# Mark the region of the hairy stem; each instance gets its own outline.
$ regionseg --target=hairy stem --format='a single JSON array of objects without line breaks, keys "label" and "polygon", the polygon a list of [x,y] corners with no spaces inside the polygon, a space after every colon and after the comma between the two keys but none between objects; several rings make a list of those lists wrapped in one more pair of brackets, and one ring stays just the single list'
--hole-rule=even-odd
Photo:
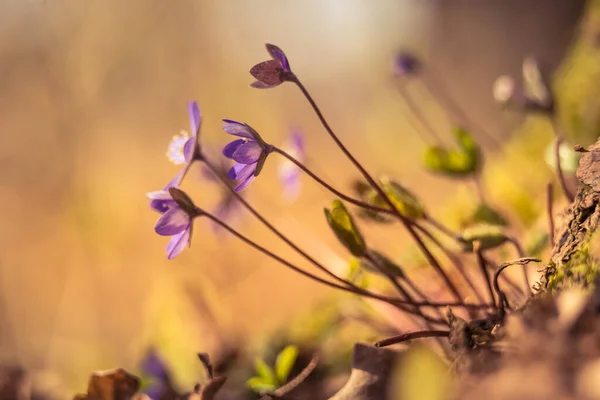
[{"label": "hairy stem", "polygon": [[445,272],[437,260],[424,243],[421,238],[415,231],[411,225],[411,221],[400,212],[384,191],[354,156],[350,153],[330,127],[319,108],[307,90],[296,76],[293,81],[299,88],[316,113],[322,124],[330,136],[345,155],[360,172],[372,188],[376,190],[379,196],[383,199],[394,214],[402,223],[425,256],[429,263],[444,281],[449,290],[458,302],[462,302],[462,297],[457,288]]},{"label": "hairy stem", "polygon": [[402,334],[397,336],[382,340],[374,344],[377,347],[384,347],[404,342],[422,338],[445,337],[449,337],[451,331],[443,330],[426,330],[422,331],[419,331]]},{"label": "hairy stem", "polygon": [[286,152],[276,147],[273,147],[273,151],[281,155],[293,163],[304,172],[308,175],[314,180],[332,193],[344,200],[350,203],[368,210],[389,214],[394,214],[392,210],[377,207],[353,198],[345,194],[334,188],[315,174],[302,163],[290,155]]},{"label": "hairy stem", "polygon": [[198,214],[207,218],[224,229],[237,238],[251,247],[300,274],[324,285],[361,296],[378,300],[394,305],[404,305],[426,307],[450,307],[454,306],[468,308],[487,308],[491,305],[474,304],[470,304],[462,302],[431,302],[427,301],[417,302],[410,302],[384,296],[358,289],[358,290],[348,286],[343,286],[327,280],[315,275],[300,268],[269,250],[255,242],[239,232],[217,217],[201,209],[197,209]]}]

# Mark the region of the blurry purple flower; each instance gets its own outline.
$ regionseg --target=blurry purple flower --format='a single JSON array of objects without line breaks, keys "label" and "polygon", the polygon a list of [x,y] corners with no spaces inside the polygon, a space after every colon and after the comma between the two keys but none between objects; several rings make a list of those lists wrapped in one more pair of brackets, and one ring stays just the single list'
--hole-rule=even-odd
[{"label": "blurry purple flower", "polygon": [[191,208],[194,204],[186,197],[188,200],[186,209],[182,208],[182,202],[174,200],[172,192],[184,193],[174,188],[170,188],[169,191],[162,190],[149,193],[146,195],[152,200],[161,200],[166,209],[159,218],[155,226],[155,232],[162,236],[172,236],[166,249],[168,259],[172,259],[181,253],[186,245],[191,245],[191,238],[193,226],[193,219],[200,214]]},{"label": "blurry purple flower", "polygon": [[160,399],[169,390],[170,384],[170,373],[163,359],[162,359],[154,348],[150,348],[141,362],[141,370],[144,375],[152,380],[151,384],[142,392],[148,395],[151,399],[156,400]]},{"label": "blurry purple flower", "polygon": [[286,81],[294,80],[294,75],[291,70],[288,60],[284,52],[277,46],[270,44],[266,44],[266,48],[273,60],[268,60],[260,63],[251,68],[250,74],[258,80],[251,84],[252,87],[262,89],[275,87]]},{"label": "blurry purple flower", "polygon": [[[279,177],[284,189],[284,197],[289,201],[297,200],[300,190],[301,184],[300,180],[301,174],[301,170],[291,161],[284,158],[279,169]],[[305,161],[305,154],[304,137],[301,131],[294,130],[283,147],[284,151],[297,160],[302,163]]]},{"label": "blurry purple flower", "polygon": [[260,173],[268,155],[273,150],[272,146],[265,143],[257,132],[247,124],[224,119],[225,124],[222,129],[229,134],[242,138],[229,143],[223,148],[222,153],[225,157],[237,161],[228,173],[228,177],[239,182],[238,186],[234,189],[237,193],[247,187]]},{"label": "blurry purple flower", "polygon": [[406,52],[401,52],[396,55],[394,65],[394,72],[396,76],[400,77],[409,76],[415,74],[420,70],[421,66],[419,61],[413,54]]}]

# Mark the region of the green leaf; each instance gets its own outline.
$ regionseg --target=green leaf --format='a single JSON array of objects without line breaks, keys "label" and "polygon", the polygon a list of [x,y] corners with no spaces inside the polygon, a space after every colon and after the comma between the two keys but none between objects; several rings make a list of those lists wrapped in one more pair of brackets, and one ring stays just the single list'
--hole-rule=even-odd
[{"label": "green leaf", "polygon": [[430,171],[446,175],[452,177],[461,177],[471,175],[477,172],[481,163],[481,156],[479,147],[470,135],[463,128],[455,128],[453,132],[457,143],[458,149],[454,150],[448,150],[439,146],[434,146],[427,149],[424,156],[424,164]]},{"label": "green leaf", "polygon": [[386,177],[380,179],[384,191],[389,198],[401,214],[408,218],[413,219],[423,218],[425,212],[423,206],[412,192],[398,183]]},{"label": "green leaf", "polygon": [[364,259],[361,262],[361,266],[366,269],[377,274],[383,275],[389,277],[402,277],[404,274],[403,270],[395,263],[383,254],[373,250],[369,250],[369,254],[373,260],[377,265],[373,265],[371,261]]},{"label": "green leaf", "polygon": [[472,222],[477,223],[481,223],[500,226],[508,226],[508,221],[498,212],[485,203],[478,205],[470,218]]},{"label": "green leaf", "polygon": [[331,209],[324,209],[325,215],[328,223],[338,239],[354,256],[361,257],[366,253],[366,244],[352,217],[340,200],[334,200]]},{"label": "green leaf", "polygon": [[277,380],[274,372],[272,368],[266,364],[262,358],[256,358],[254,364],[255,369],[259,377],[261,377],[265,383],[270,384],[277,387]]},{"label": "green leaf", "polygon": [[260,394],[272,392],[278,388],[273,384],[268,382],[262,377],[253,377],[247,380],[245,384],[248,387],[252,390]]},{"label": "green leaf", "polygon": [[297,359],[299,351],[297,347],[293,345],[289,345],[282,350],[278,355],[275,364],[275,371],[276,377],[279,383],[283,384],[287,381],[289,374],[295,363]]},{"label": "green leaf", "polygon": [[362,261],[356,258],[352,258],[348,263],[348,271],[346,276],[346,280],[350,281],[359,287],[365,289],[368,287],[368,278],[363,272],[363,268]]},{"label": "green leaf", "polygon": [[507,237],[502,228],[498,226],[480,224],[465,229],[462,233],[462,237],[465,241],[463,249],[465,251],[472,251],[474,242],[479,241],[482,250],[487,250],[492,249],[501,245],[507,241]]}]

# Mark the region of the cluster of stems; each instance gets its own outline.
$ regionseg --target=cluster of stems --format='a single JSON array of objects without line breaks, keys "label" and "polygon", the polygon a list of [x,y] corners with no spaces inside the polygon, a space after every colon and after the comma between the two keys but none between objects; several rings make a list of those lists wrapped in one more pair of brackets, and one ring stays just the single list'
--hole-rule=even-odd
[{"label": "cluster of stems", "polygon": [[[503,312],[508,305],[507,295],[499,289],[498,280],[502,279],[515,297],[523,297],[529,293],[529,284],[525,270],[525,291],[511,279],[498,273],[497,266],[484,255],[479,245],[475,242],[474,251],[479,269],[488,292],[487,296],[480,292],[477,285],[466,271],[461,257],[442,243],[429,228],[433,228],[454,240],[459,244],[464,244],[464,240],[428,215],[420,220],[411,219],[403,214],[389,196],[381,185],[351,153],[334,132],[305,86],[294,74],[289,80],[297,86],[309,103],[332,140],[360,173],[369,186],[374,190],[386,206],[380,207],[365,202],[342,192],[326,182],[302,163],[280,148],[273,146],[273,152],[279,154],[293,163],[316,182],[344,201],[369,211],[388,215],[398,221],[405,229],[414,241],[429,264],[444,284],[453,301],[430,301],[424,292],[403,270],[399,277],[386,274],[385,270],[378,259],[374,258],[367,252],[363,258],[380,271],[397,291],[397,296],[388,296],[362,287],[334,273],[291,240],[269,221],[230,185],[226,177],[221,174],[216,165],[203,154],[199,155],[198,160],[206,165],[239,202],[246,209],[282,241],[325,275],[321,276],[308,271],[280,256],[239,232],[221,219],[202,210],[202,214],[242,241],[270,258],[304,276],[327,286],[363,297],[385,302],[410,315],[428,330],[401,336],[402,340],[393,339],[379,343],[380,346],[421,337],[447,337],[447,331],[441,331],[440,327],[447,327],[447,322],[439,309],[449,307],[459,307],[465,309],[472,318],[484,312]],[[432,251],[430,245],[441,251],[456,270],[466,285],[458,285]],[[520,257],[524,257],[517,241],[510,239]],[[471,295],[477,302],[466,302]]]}]

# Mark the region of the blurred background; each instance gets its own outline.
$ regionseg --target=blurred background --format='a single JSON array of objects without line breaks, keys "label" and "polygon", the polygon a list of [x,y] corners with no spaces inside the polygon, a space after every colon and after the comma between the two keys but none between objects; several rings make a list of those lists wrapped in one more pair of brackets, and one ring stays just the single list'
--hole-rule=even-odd
[{"label": "blurred background", "polygon": [[[519,119],[502,113],[491,97],[492,82],[500,74],[520,75],[523,57],[534,54],[548,72],[556,68],[569,46],[584,0],[501,0],[493,1],[449,0],[325,0],[291,1],[135,0],[123,1],[1,0],[0,9],[0,237],[0,361],[17,363],[36,371],[52,371],[54,381],[73,390],[84,387],[89,372],[119,365],[134,371],[147,346],[157,346],[171,359],[179,359],[176,368],[183,383],[196,378],[196,351],[211,351],[229,337],[248,341],[290,321],[290,315],[308,311],[331,292],[274,263],[230,237],[214,235],[206,221],[197,221],[192,248],[170,262],[165,257],[166,240],[152,231],[157,215],[149,209],[144,193],[162,188],[179,170],[164,157],[168,143],[181,129],[188,129],[187,101],[197,100],[203,113],[202,142],[216,154],[229,138],[220,130],[222,117],[248,122],[273,144],[281,144],[295,127],[306,133],[309,167],[342,189],[358,176],[324,131],[299,91],[291,84],[263,91],[250,88],[249,68],[268,57],[263,43],[273,43],[285,50],[294,69],[319,104],[335,131],[371,172],[391,174],[418,193],[430,210],[454,194],[456,184],[424,173],[419,164],[425,143],[392,79],[392,61],[400,49],[413,51],[423,59],[470,115],[489,133],[479,138],[486,152],[495,154]],[[270,220],[333,269],[345,265],[346,255],[326,226],[322,211],[332,196],[305,178],[299,200],[286,203],[276,176],[278,158],[270,158],[263,174],[244,194]],[[236,223],[236,227],[279,253],[297,261],[297,257],[246,213]],[[199,205],[211,208],[218,200],[219,188],[194,169],[185,185]],[[364,228],[390,255],[400,255],[407,244],[403,237],[384,229]],[[427,112],[442,130],[449,124],[442,111],[423,96]]]}]

